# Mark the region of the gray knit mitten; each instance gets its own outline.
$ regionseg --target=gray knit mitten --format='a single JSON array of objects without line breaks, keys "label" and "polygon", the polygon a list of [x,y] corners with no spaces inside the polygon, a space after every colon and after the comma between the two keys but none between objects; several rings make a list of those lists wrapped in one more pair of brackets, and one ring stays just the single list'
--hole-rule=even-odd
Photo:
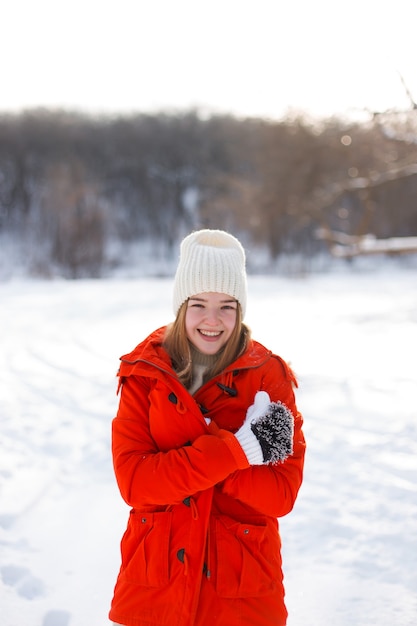
[{"label": "gray knit mitten", "polygon": [[283,461],[292,453],[293,431],[293,415],[286,406],[279,402],[271,402],[268,393],[264,391],[260,391],[255,395],[254,404],[249,407],[244,423],[235,435],[242,447],[251,465],[259,465]]},{"label": "gray knit mitten", "polygon": [[256,436],[262,448],[264,463],[275,463],[285,461],[293,452],[294,419],[290,410],[281,402],[271,402],[264,413],[257,419],[251,423],[251,430]]}]

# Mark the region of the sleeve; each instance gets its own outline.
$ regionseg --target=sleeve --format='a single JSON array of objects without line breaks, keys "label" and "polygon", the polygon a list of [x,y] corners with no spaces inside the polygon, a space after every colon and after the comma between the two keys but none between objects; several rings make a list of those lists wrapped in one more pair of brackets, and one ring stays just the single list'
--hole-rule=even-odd
[{"label": "sleeve", "polygon": [[192,442],[181,447],[162,452],[158,448],[150,433],[149,422],[149,391],[146,379],[136,376],[128,376],[123,382],[118,412],[112,423],[112,452],[115,475],[122,496],[128,505],[137,508],[151,506],[176,504],[192,494],[212,487],[237,470],[248,467],[247,459],[235,437],[230,433],[224,433],[220,436],[209,434],[200,435]]},{"label": "sleeve", "polygon": [[299,489],[302,483],[306,444],[302,428],[304,419],[297,409],[293,387],[297,385],[294,374],[285,362],[278,359],[276,366],[268,368],[262,381],[262,388],[269,393],[271,400],[275,402],[280,401],[290,409],[294,417],[294,430],[293,453],[285,462],[272,465],[252,466],[229,476],[218,486],[224,493],[239,500],[260,513],[274,517],[282,517],[291,511],[295,503]]}]

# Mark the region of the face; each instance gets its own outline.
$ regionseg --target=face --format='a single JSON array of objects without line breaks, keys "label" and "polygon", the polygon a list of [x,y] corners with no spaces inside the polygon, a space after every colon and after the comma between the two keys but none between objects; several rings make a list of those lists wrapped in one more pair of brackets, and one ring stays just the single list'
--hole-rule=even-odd
[{"label": "face", "polygon": [[229,295],[219,293],[209,292],[195,295],[188,300],[185,320],[186,334],[191,343],[202,353],[209,355],[214,355],[224,346],[230,337],[235,326],[237,317],[237,301]]}]

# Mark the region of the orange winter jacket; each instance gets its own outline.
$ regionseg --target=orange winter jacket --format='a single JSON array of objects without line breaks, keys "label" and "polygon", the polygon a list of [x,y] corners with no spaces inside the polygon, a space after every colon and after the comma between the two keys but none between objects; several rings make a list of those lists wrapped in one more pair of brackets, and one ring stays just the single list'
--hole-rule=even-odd
[{"label": "orange winter jacket", "polygon": [[[109,615],[111,620],[129,626],[284,626],[287,618],[282,580],[280,542],[277,518],[286,515],[293,508],[302,480],[305,445],[302,429],[302,418],[296,409],[293,387],[296,383],[293,373],[283,360],[252,340],[246,351],[221,374],[207,382],[192,396],[179,381],[162,344],[165,327],[154,332],[128,355],[122,357],[119,373],[121,396],[117,415],[113,421],[112,445],[115,474],[122,497],[131,508],[127,528],[121,543],[122,562]],[[233,434],[243,423],[247,410],[259,390],[267,390],[272,401],[282,401],[292,412],[295,418],[293,453],[285,462],[272,465],[250,466],[242,449]],[[209,418],[219,427],[215,430],[208,426],[204,418]]]}]

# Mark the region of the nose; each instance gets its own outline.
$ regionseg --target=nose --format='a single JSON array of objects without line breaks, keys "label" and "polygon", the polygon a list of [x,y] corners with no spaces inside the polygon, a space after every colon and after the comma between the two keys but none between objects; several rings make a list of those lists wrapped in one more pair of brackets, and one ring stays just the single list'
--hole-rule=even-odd
[{"label": "nose", "polygon": [[214,326],[218,324],[218,315],[216,309],[211,309],[209,307],[206,311],[205,321],[209,324]]}]

